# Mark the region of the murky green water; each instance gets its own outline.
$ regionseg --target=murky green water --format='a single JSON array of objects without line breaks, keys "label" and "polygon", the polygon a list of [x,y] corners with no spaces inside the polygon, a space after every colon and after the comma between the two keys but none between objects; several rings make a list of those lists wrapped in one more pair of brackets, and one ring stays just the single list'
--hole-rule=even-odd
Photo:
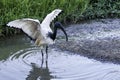
[{"label": "murky green water", "polygon": [[42,58],[40,48],[33,45],[32,44],[28,39],[23,36],[16,36],[16,37],[0,41],[0,80],[119,80],[120,78],[120,65],[113,64],[109,63],[102,63],[98,61],[81,56],[77,54],[66,51],[62,51],[58,49],[49,48],[49,57],[47,63],[45,62],[41,67],[42,62]]}]

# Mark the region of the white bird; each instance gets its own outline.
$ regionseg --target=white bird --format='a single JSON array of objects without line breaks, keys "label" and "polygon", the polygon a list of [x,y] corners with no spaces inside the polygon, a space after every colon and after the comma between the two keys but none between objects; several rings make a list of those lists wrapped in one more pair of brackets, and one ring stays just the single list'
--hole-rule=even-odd
[{"label": "white bird", "polygon": [[56,18],[58,15],[62,10],[58,9],[56,9],[54,10],[46,16],[44,20],[43,20],[41,24],[40,21],[37,19],[26,18],[14,20],[15,21],[11,21],[6,25],[8,26],[17,28],[22,29],[24,33],[26,33],[34,42],[35,40],[35,44],[38,46],[41,46],[42,57],[43,59],[43,54],[44,56],[43,51],[44,47],[46,47],[46,56],[47,54],[46,58],[48,58],[47,49],[48,51],[48,45],[53,44],[56,38],[57,32],[57,30],[58,28],[62,30],[64,33],[66,37],[66,41],[68,41],[67,33],[65,31],[61,23],[60,22],[56,22],[54,26],[54,30],[52,31],[51,27],[50,29],[50,24],[54,18]]}]

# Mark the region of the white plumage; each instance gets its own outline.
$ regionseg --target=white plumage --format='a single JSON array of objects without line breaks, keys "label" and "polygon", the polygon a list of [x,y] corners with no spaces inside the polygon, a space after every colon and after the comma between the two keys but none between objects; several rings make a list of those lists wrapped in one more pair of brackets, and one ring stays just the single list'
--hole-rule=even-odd
[{"label": "white plumage", "polygon": [[23,30],[27,35],[31,37],[31,38],[36,40],[35,43],[35,44],[40,46],[46,44],[53,44],[54,43],[53,40],[52,40],[48,37],[46,36],[48,32],[51,32],[52,34],[52,31],[50,27],[50,23],[51,23],[53,19],[54,21],[54,17],[55,19],[62,10],[58,9],[56,9],[53,11],[45,17],[46,18],[42,21],[41,25],[39,21],[40,20],[27,18],[15,20],[8,23],[7,26],[18,28]]},{"label": "white plumage", "polygon": [[[44,20],[43,20],[41,24],[40,21],[37,19],[32,19],[28,18],[20,19],[15,20],[8,23],[7,26],[18,28],[23,30],[23,32],[25,32],[28,36],[34,40],[36,45],[44,47],[45,45],[46,49],[46,53],[47,53],[47,49],[49,44],[53,44],[56,37],[57,31],[58,28],[62,30],[64,33],[66,37],[66,40],[68,40],[67,35],[61,23],[57,22],[55,24],[53,32],[51,28],[50,27],[50,23],[53,22],[51,21],[55,19],[62,10],[58,9],[56,9],[54,10],[46,16]],[[43,48],[41,49],[42,53],[43,56],[43,52],[42,50]]]}]

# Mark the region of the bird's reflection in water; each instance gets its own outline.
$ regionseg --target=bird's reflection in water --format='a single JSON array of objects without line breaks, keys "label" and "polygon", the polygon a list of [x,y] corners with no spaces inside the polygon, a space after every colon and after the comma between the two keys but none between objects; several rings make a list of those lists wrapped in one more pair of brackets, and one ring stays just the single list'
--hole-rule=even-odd
[{"label": "bird's reflection in water", "polygon": [[44,60],[42,59],[41,67],[36,66],[36,64],[34,63],[30,63],[32,64],[32,68],[30,72],[29,73],[29,74],[26,79],[27,80],[49,80],[55,77],[51,75],[50,76],[51,72],[49,70],[48,65],[48,61],[45,62],[45,67],[43,67],[43,64]]}]

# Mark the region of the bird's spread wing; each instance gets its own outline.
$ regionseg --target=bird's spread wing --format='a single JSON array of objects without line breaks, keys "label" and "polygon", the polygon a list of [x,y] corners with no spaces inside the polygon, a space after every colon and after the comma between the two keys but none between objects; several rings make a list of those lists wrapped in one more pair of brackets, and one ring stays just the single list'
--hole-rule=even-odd
[{"label": "bird's spread wing", "polygon": [[39,30],[41,29],[37,29],[41,27],[39,27],[40,25],[40,24],[39,20],[35,19],[26,18],[24,19],[20,19],[12,21],[7,24],[7,26],[13,27],[21,29],[29,36],[34,39],[35,39],[37,34],[39,33],[37,32],[41,32]]},{"label": "bird's spread wing", "polygon": [[41,25],[44,25],[49,26],[53,19],[54,20],[62,10],[58,9],[55,9],[55,10],[48,14],[42,22]]}]

